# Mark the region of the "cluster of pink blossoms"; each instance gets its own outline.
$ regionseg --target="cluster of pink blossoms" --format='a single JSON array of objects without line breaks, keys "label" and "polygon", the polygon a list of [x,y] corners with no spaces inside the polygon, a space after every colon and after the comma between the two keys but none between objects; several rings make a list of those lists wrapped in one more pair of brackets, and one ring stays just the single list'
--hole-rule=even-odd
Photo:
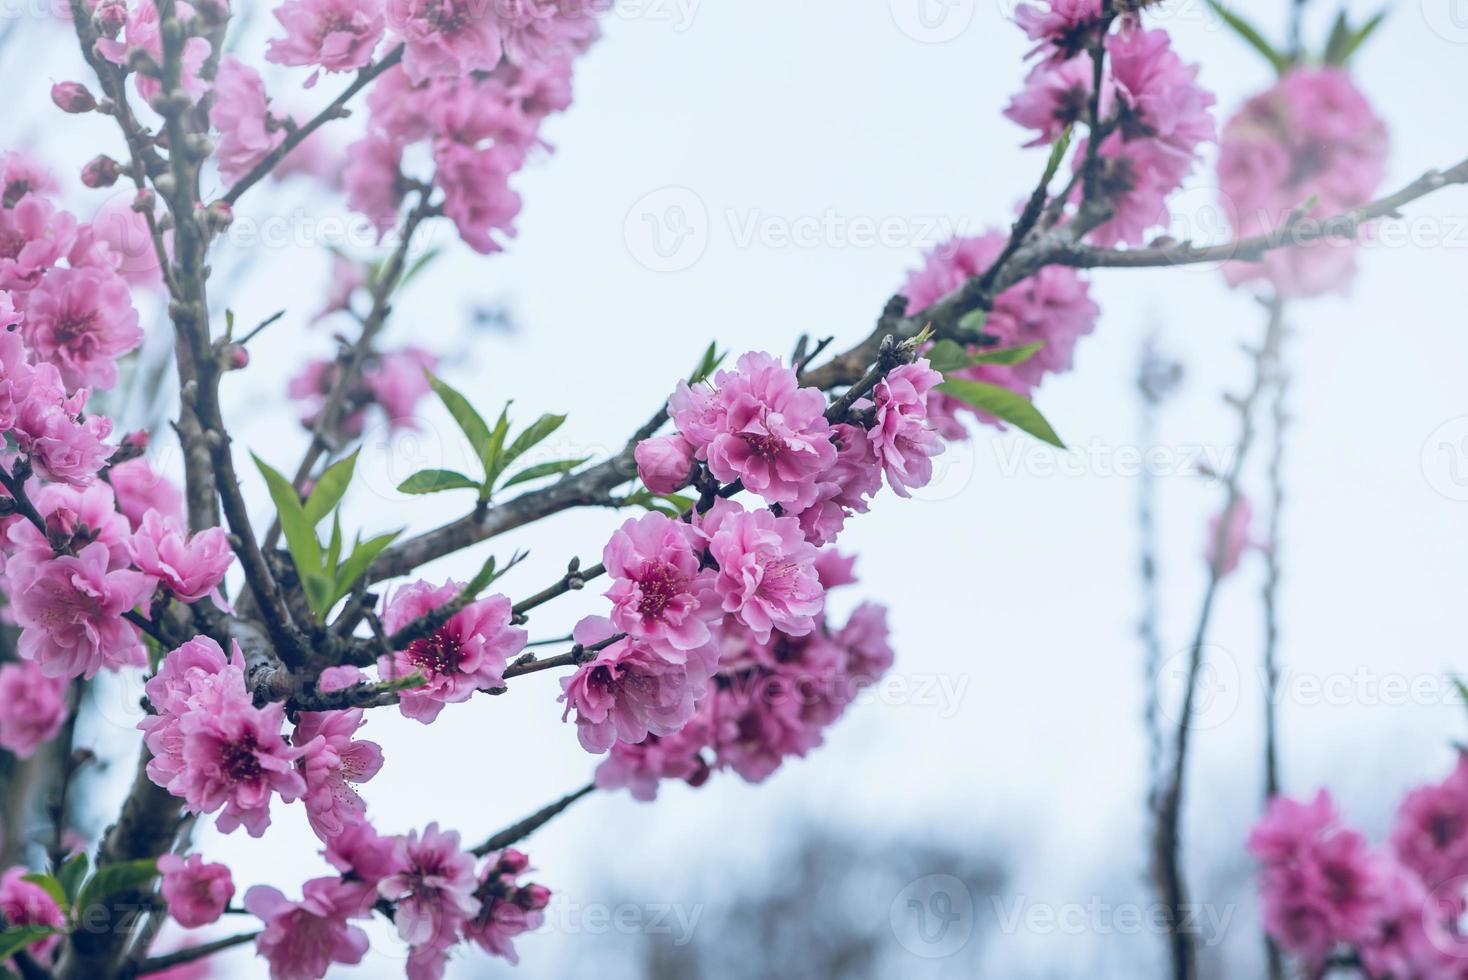
[{"label": "cluster of pink blossoms", "polygon": [[[1047,376],[1071,370],[1076,343],[1093,329],[1100,310],[1090,296],[1088,281],[1075,269],[1048,265],[995,297],[982,331],[996,339],[1000,347],[1016,347],[1039,343],[1043,345],[1031,358],[1013,366],[977,364],[949,375],[999,385],[1029,398]],[[929,252],[924,267],[912,273],[901,291],[909,303],[908,312],[916,316],[975,276],[982,275],[1003,251],[1008,236],[996,230],[980,236],[955,239]],[[975,413],[983,422],[996,422],[965,403],[937,393],[930,398],[930,416],[943,439],[965,439],[968,433],[957,417],[963,412]]]},{"label": "cluster of pink blossoms", "polygon": [[[1278,231],[1292,217],[1318,217],[1337,214],[1370,201],[1384,176],[1388,145],[1387,129],[1343,68],[1293,68],[1269,90],[1250,99],[1224,126],[1218,161],[1218,180],[1226,211],[1241,237]],[[1265,280],[1284,298],[1307,298],[1345,289],[1354,275],[1356,242],[1336,237],[1270,251],[1259,262],[1229,263],[1223,270],[1232,285]]]},{"label": "cluster of pink blossoms", "polygon": [[1309,803],[1278,797],[1247,839],[1249,852],[1262,863],[1263,919],[1266,932],[1314,976],[1336,952],[1355,951],[1368,975],[1378,977],[1458,978],[1465,975],[1468,941],[1458,925],[1468,898],[1468,758],[1460,757],[1452,773],[1440,783],[1416,788],[1403,799],[1386,847],[1374,847],[1359,833],[1342,825],[1329,794],[1323,790]]},{"label": "cluster of pink blossoms", "polygon": [[[414,413],[418,402],[431,390],[425,373],[437,368],[438,358],[415,345],[373,354],[362,366],[356,377],[357,383],[344,393],[337,429],[342,438],[357,438],[366,426],[369,408],[378,407],[390,429],[416,430],[418,426]],[[314,360],[307,363],[299,374],[290,380],[287,389],[289,396],[302,404],[301,424],[309,429],[314,427],[340,377],[341,365],[336,361]]]},{"label": "cluster of pink blossoms", "polygon": [[[1043,8],[1024,3],[1016,10],[1016,20],[1036,44],[1032,53],[1040,56],[1022,91],[1004,112],[1009,119],[1037,133],[1031,145],[1052,142],[1067,126],[1087,122],[1091,101],[1099,96],[1101,131],[1098,155],[1097,190],[1111,207],[1110,217],[1089,233],[1089,238],[1101,245],[1140,244],[1148,230],[1168,223],[1167,198],[1193,170],[1200,146],[1215,139],[1215,128],[1209,111],[1215,99],[1196,83],[1197,67],[1183,62],[1173,50],[1166,31],[1144,29],[1135,13],[1119,17],[1120,29],[1108,31],[1102,41],[1107,58],[1099,95],[1094,92],[1094,66],[1087,45],[1110,23],[1099,0],[1053,0]],[[1094,132],[1078,143],[1073,163],[1078,172],[1088,158],[1086,142],[1098,136]]]}]

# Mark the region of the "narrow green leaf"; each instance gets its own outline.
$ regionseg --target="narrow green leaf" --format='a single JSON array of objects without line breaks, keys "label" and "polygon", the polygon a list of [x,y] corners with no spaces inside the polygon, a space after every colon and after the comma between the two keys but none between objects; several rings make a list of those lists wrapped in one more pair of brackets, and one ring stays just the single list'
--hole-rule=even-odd
[{"label": "narrow green leaf", "polygon": [[151,882],[158,874],[155,861],[151,858],[106,865],[98,868],[95,874],[84,885],[76,903],[77,908],[84,910],[95,904],[103,902],[118,893],[141,888]]},{"label": "narrow green leaf", "polygon": [[592,457],[582,457],[544,463],[529,467],[512,476],[502,485],[502,489],[545,477],[561,474],[573,470],[588,461]]},{"label": "narrow green leaf", "polygon": [[719,353],[715,342],[711,342],[697,365],[689,377],[689,384],[696,384],[705,380],[716,371],[726,358],[727,352]]},{"label": "narrow green leaf", "polygon": [[50,874],[42,872],[34,872],[22,876],[22,880],[36,885],[41,888],[63,909],[67,908],[71,902],[60,881]]},{"label": "narrow green leaf", "polygon": [[484,459],[490,443],[490,430],[482,417],[462,394],[430,372],[426,372],[430,384],[469,441],[477,458]]},{"label": "narrow green leaf", "polygon": [[520,433],[496,461],[497,474],[502,473],[518,458],[558,430],[566,420],[566,415],[545,414]]},{"label": "narrow green leaf", "polygon": [[512,403],[507,401],[491,433],[485,452],[481,456],[481,462],[484,468],[486,478],[481,488],[481,499],[488,499],[491,494],[494,483],[501,471],[500,459],[508,433],[510,425],[508,412]]},{"label": "narrow green leaf", "polygon": [[1337,66],[1343,63],[1342,56],[1346,47],[1350,41],[1352,34],[1348,24],[1345,11],[1343,10],[1338,13],[1328,37],[1322,60],[1324,64],[1331,66]]},{"label": "narrow green leaf", "polygon": [[335,572],[334,584],[331,590],[332,594],[328,608],[341,598],[349,593],[351,589],[377,558],[403,532],[399,530],[379,535],[357,545],[349,556]]},{"label": "narrow green leaf", "polygon": [[340,503],[346,493],[354,472],[360,450],[355,450],[348,456],[329,467],[317,481],[304,507],[304,513],[307,520],[313,528]]},{"label": "narrow green leaf", "polygon": [[332,532],[323,569],[333,573],[339,563],[343,541],[340,519],[340,510],[333,511]]},{"label": "narrow green leaf", "polygon": [[1013,425],[1043,441],[1062,449],[1066,448],[1057,434],[1037,409],[1025,398],[1003,387],[966,379],[950,379],[938,386],[940,391]]},{"label": "narrow green leaf", "polygon": [[1230,10],[1217,0],[1207,0],[1209,7],[1237,34],[1247,43],[1268,60],[1278,73],[1283,74],[1290,66],[1290,58],[1276,50],[1258,29],[1251,23],[1240,15]]},{"label": "narrow green leaf", "polygon": [[1043,177],[1043,183],[1047,188],[1062,163],[1072,141],[1073,126],[1067,126],[1052,145]]},{"label": "narrow green leaf", "polygon": [[321,568],[321,549],[312,522],[307,519],[304,509],[294,488],[289,480],[252,453],[252,457],[266,481],[270,496],[275,506],[288,547],[303,581]]},{"label": "narrow green leaf", "polygon": [[436,247],[429,250],[415,260],[401,276],[397,285],[398,290],[404,288],[412,281],[430,264],[442,253],[442,248]]},{"label": "narrow green leaf", "polygon": [[52,935],[55,930],[49,927],[39,926],[22,926],[9,929],[0,934],[0,962],[7,960],[16,953],[33,943]]},{"label": "narrow green leaf", "polygon": [[90,869],[90,860],[85,851],[76,854],[64,863],[57,872],[57,879],[68,899],[75,900],[80,890],[82,883]]},{"label": "narrow green leaf", "polygon": [[1355,53],[1376,30],[1386,18],[1388,10],[1384,8],[1369,19],[1360,29],[1356,31],[1345,45],[1340,57],[1340,65],[1346,65]]},{"label": "narrow green leaf", "polygon": [[463,489],[480,489],[480,483],[457,471],[434,469],[421,471],[412,475],[397,487],[399,492],[417,495],[435,493],[448,490]]},{"label": "narrow green leaf", "polygon": [[982,351],[972,356],[971,363],[992,365],[1011,366],[1021,364],[1029,360],[1044,346],[1044,341],[1016,347],[991,349]]}]

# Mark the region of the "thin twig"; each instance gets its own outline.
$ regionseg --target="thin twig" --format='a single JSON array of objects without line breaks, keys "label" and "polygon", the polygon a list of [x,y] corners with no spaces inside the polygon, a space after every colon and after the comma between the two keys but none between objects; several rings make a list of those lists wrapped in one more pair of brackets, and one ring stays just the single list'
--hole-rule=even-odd
[{"label": "thin twig", "polygon": [[570,807],[574,803],[595,791],[595,784],[591,783],[551,804],[521,821],[492,836],[472,850],[473,855],[481,857],[516,844],[530,835]]}]

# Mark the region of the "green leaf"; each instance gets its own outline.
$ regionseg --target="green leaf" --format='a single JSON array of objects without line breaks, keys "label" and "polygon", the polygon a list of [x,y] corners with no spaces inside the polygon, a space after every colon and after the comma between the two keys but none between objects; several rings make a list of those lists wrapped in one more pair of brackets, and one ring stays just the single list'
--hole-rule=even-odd
[{"label": "green leaf", "polygon": [[411,266],[402,274],[397,285],[398,290],[405,287],[412,281],[433,261],[442,253],[442,248],[436,247],[429,250],[415,260]]},{"label": "green leaf", "polygon": [[960,331],[975,332],[981,331],[987,321],[988,311],[983,309],[977,309],[969,312],[961,317],[958,321],[957,326]]},{"label": "green leaf", "polygon": [[352,479],[360,448],[328,468],[317,481],[304,507],[304,513],[307,520],[313,528],[341,502]]},{"label": "green leaf", "polygon": [[490,443],[490,430],[482,417],[462,394],[430,372],[426,372],[430,385],[448,410],[461,430],[469,440],[477,458],[484,460]]},{"label": "green leaf", "polygon": [[934,369],[944,373],[957,371],[978,364],[1012,366],[1023,363],[1031,358],[1044,346],[1043,342],[1015,347],[986,349],[972,354],[961,345],[951,340],[944,339],[936,343],[925,355]]},{"label": "green leaf", "polygon": [[705,380],[716,371],[726,358],[728,352],[719,353],[715,343],[711,342],[697,365],[689,377],[689,384],[696,384]]},{"label": "green leaf", "polygon": [[1335,66],[1342,64],[1342,57],[1345,47],[1349,44],[1352,34],[1348,24],[1345,11],[1341,10],[1337,15],[1328,38],[1323,56],[1323,64]]},{"label": "green leaf", "polygon": [[335,572],[334,583],[330,600],[327,604],[328,609],[349,592],[376,559],[403,532],[399,530],[379,535],[355,546],[351,554]]},{"label": "green leaf", "polygon": [[44,890],[56,904],[64,909],[69,906],[70,900],[64,888],[59,880],[50,874],[42,872],[36,872],[23,875],[22,880],[36,885]]},{"label": "green leaf", "polygon": [[340,521],[340,510],[333,512],[332,532],[323,568],[329,571],[334,570],[339,563],[343,539]]},{"label": "green leaf", "polygon": [[1374,15],[1358,30],[1349,39],[1341,52],[1339,64],[1345,65],[1366,40],[1374,33],[1384,20],[1388,13],[1388,9],[1383,9]]},{"label": "green leaf", "polygon": [[496,580],[528,556],[529,552],[516,552],[503,569],[498,569],[496,557],[492,556],[487,560],[473,579],[464,588],[460,594],[467,596],[472,600],[476,598]]},{"label": "green leaf", "polygon": [[141,888],[151,882],[158,874],[155,859],[144,859],[101,866],[83,887],[76,903],[77,908],[84,910],[118,893]]},{"label": "green leaf", "polygon": [[502,485],[502,489],[545,477],[568,472],[587,462],[592,457],[581,457],[544,463],[529,467],[512,476]]},{"label": "green leaf", "polygon": [[1042,184],[1047,188],[1062,163],[1072,141],[1073,126],[1068,125],[1052,145],[1044,172]]},{"label": "green leaf", "polygon": [[53,934],[56,930],[49,927],[39,926],[22,926],[9,929],[0,934],[0,962],[7,960],[16,953],[33,943]]},{"label": "green leaf", "polygon": [[420,495],[458,489],[479,489],[482,484],[457,471],[433,469],[415,473],[399,485],[398,489],[401,493]]},{"label": "green leaf", "polygon": [[966,379],[950,379],[938,386],[940,391],[1013,425],[1043,441],[1062,449],[1067,448],[1050,425],[1036,408],[1025,398],[1003,387]]},{"label": "green leaf", "polygon": [[297,494],[290,481],[252,453],[252,457],[266,481],[270,496],[275,505],[287,545],[303,581],[321,569],[321,548],[314,529],[314,522],[309,521]]},{"label": "green leaf", "polygon": [[1290,66],[1290,57],[1276,50],[1257,28],[1243,17],[1228,9],[1217,0],[1207,0],[1209,7],[1236,33],[1247,43],[1268,60],[1278,73],[1283,74]]},{"label": "green leaf", "polygon": [[57,879],[69,899],[74,901],[79,893],[82,883],[90,869],[90,862],[88,856],[85,852],[79,852],[63,864],[57,873]]},{"label": "green leaf", "polygon": [[542,416],[520,433],[496,461],[495,477],[504,472],[518,458],[558,430],[566,420],[567,416],[546,414]]},{"label": "green leaf", "polygon": [[1012,366],[1024,363],[1033,357],[1038,351],[1044,347],[1044,341],[1016,347],[992,349],[981,351],[971,357],[971,363],[1006,366]]},{"label": "green leaf", "polygon": [[490,435],[488,445],[480,457],[486,477],[481,487],[480,498],[485,501],[490,497],[495,480],[501,471],[499,461],[510,426],[508,413],[511,403],[507,402],[498,418],[495,426]]}]

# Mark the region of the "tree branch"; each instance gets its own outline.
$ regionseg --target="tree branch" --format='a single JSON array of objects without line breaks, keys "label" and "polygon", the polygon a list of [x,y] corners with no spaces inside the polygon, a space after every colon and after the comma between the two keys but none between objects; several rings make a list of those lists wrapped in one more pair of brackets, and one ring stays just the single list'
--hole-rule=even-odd
[{"label": "tree branch", "polygon": [[595,783],[591,783],[549,805],[532,815],[492,836],[471,850],[474,855],[480,857],[516,844],[530,835],[570,807],[574,803],[596,791]]}]

